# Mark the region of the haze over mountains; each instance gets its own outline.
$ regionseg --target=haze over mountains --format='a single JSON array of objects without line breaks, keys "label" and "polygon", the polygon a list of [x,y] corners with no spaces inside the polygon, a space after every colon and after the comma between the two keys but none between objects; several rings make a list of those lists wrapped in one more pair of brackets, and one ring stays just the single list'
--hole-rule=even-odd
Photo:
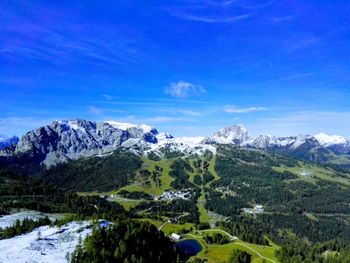
[{"label": "haze over mountains", "polygon": [[96,155],[102,156],[120,148],[129,149],[135,152],[145,154],[153,152],[161,156],[165,148],[186,154],[201,153],[208,150],[215,153],[217,144],[233,144],[239,146],[288,154],[303,159],[326,163],[332,163],[346,166],[350,165],[350,141],[342,136],[334,135],[333,136],[322,133],[313,136],[309,135],[302,135],[286,137],[282,137],[267,135],[261,135],[256,138],[250,137],[246,128],[242,125],[235,125],[224,128],[207,137],[180,137],[174,138],[170,133],[161,133],[155,128],[144,124],[140,125],[110,121],[102,121],[98,122],[79,119],[69,121],[65,120],[54,121],[48,125],[28,132],[20,139],[16,137],[5,137],[0,139],[0,156],[3,162],[12,162],[24,158],[48,167],[58,163]]}]

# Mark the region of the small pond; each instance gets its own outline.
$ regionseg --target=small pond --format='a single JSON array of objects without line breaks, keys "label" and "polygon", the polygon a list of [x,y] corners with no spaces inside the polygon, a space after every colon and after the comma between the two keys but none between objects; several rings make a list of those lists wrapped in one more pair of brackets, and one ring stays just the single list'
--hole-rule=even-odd
[{"label": "small pond", "polygon": [[184,253],[189,256],[194,256],[198,254],[202,249],[202,247],[200,243],[196,240],[192,239],[188,239],[186,240],[180,241],[175,244],[175,246],[181,250]]}]

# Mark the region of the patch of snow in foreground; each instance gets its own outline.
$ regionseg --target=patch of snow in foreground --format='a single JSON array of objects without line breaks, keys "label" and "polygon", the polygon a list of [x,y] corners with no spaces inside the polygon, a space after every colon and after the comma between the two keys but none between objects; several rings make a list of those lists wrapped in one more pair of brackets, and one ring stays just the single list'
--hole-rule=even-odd
[{"label": "patch of snow in foreground", "polygon": [[[0,240],[0,263],[20,263],[24,262],[33,263],[39,263],[50,262],[54,263],[67,262],[66,256],[67,252],[70,254],[75,250],[80,235],[83,241],[85,237],[91,233],[92,229],[91,230],[92,223],[87,221],[81,222],[71,222],[61,227],[57,227],[43,226],[36,229],[29,233],[8,239]],[[41,239],[37,239],[40,235]]]},{"label": "patch of snow in foreground", "polygon": [[26,210],[24,209],[20,211],[20,212],[2,216],[0,216],[0,228],[5,228],[11,226],[15,224],[17,219],[21,220],[22,221],[26,218],[34,220],[34,221],[47,216],[50,220],[54,221],[54,220],[62,218],[63,216],[56,215],[52,214],[43,213],[38,211],[32,210]]}]

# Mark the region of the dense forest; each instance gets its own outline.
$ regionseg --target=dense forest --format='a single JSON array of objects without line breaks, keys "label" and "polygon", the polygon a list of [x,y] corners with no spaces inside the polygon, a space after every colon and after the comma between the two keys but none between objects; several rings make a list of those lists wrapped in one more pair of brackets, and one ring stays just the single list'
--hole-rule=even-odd
[{"label": "dense forest", "polygon": [[194,187],[194,185],[188,181],[189,177],[188,172],[193,172],[193,170],[189,163],[184,160],[180,158],[176,158],[178,159],[175,159],[170,167],[171,169],[169,175],[174,178],[174,180],[171,184],[171,186],[175,189],[181,189],[190,188]]},{"label": "dense forest", "polygon": [[44,181],[39,177],[33,177],[24,175],[20,175],[9,170],[0,168],[0,214],[8,214],[12,208],[26,208],[50,213],[54,212],[65,213],[73,213],[88,216],[98,215],[113,218],[116,216],[121,216],[125,214],[123,207],[117,203],[111,203],[104,199],[97,196],[79,196],[74,192],[68,191],[64,191]]},{"label": "dense forest", "polygon": [[48,182],[63,188],[82,192],[93,191],[97,191],[102,192],[117,189],[128,184],[128,183],[132,181],[135,176],[136,172],[141,166],[142,162],[138,156],[129,152],[117,151],[111,155],[103,158],[99,157],[95,157],[59,164],[43,173],[42,173],[41,177]]},{"label": "dense forest", "polygon": [[112,223],[114,224],[106,228],[94,228],[91,235],[87,237],[83,243],[79,244],[74,252],[71,256],[71,262],[78,263],[84,262],[88,263],[93,262],[159,262],[166,262],[180,262],[181,260],[185,260],[185,256],[178,252],[173,244],[162,232],[158,231],[156,227],[148,223],[141,222],[137,222],[130,220],[117,220]]}]

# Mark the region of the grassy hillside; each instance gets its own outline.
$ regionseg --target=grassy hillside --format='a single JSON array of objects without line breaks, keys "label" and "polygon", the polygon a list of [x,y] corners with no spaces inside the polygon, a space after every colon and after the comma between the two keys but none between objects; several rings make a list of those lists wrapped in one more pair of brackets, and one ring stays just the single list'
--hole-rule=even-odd
[{"label": "grassy hillside", "polygon": [[170,169],[170,165],[172,161],[167,159],[163,159],[159,161],[155,161],[151,160],[146,157],[144,157],[141,159],[143,163],[141,168],[150,172],[150,174],[156,172],[156,166],[160,167],[161,171],[159,176],[156,177],[159,179],[160,183],[153,179],[152,175],[147,176],[143,176],[138,174],[133,181],[129,184],[123,187],[112,192],[112,193],[116,193],[120,190],[126,190],[132,192],[139,191],[154,195],[158,195],[162,194],[166,190],[171,189],[171,183],[174,179],[169,176]]}]

